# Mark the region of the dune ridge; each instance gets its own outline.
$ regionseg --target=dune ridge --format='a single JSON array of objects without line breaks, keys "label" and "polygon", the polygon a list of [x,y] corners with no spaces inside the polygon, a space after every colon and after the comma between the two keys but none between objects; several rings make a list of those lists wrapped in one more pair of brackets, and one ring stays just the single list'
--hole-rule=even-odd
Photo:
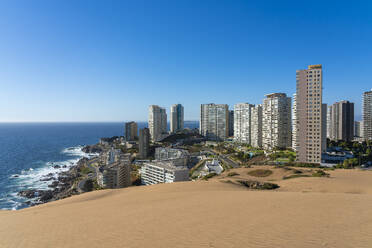
[{"label": "dune ridge", "polygon": [[[0,247],[220,247],[372,247],[372,171],[348,170],[330,171],[331,178],[298,178],[287,180],[280,180],[282,171],[274,170],[271,180],[280,185],[279,189],[272,191],[261,191],[249,190],[244,187],[222,182],[227,176],[223,176],[207,181],[187,182],[112,190],[97,191],[17,211],[0,211]],[[246,168],[235,170],[243,177]]]}]

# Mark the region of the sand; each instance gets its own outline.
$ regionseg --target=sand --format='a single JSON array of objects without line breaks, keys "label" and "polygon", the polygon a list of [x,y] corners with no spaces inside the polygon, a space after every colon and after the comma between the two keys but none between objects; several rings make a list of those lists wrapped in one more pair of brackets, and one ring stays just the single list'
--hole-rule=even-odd
[{"label": "sand", "polygon": [[[279,189],[272,191],[254,191],[222,181],[227,179],[226,174],[208,181],[187,182],[128,188],[117,190],[105,190],[88,193],[62,200],[18,211],[0,211],[0,247],[150,247],[354,247],[372,247],[372,171],[348,170],[331,171],[331,178],[300,178],[285,180],[280,180],[287,172],[282,169],[274,169],[273,175],[262,180],[271,181],[281,185]],[[241,178],[246,178],[246,172],[251,169],[237,169]]]}]

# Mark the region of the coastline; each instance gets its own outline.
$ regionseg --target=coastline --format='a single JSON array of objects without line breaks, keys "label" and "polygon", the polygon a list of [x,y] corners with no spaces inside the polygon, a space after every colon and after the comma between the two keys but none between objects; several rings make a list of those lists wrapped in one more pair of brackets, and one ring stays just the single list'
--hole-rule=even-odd
[{"label": "coastline", "polygon": [[[143,187],[131,187],[124,189],[110,189],[91,192],[74,196],[61,200],[17,211],[0,211],[0,232],[2,236],[0,247],[52,247],[90,247],[174,247],[274,247],[370,247],[372,240],[372,210],[366,206],[372,205],[371,172],[357,169],[349,170],[338,169],[330,172],[330,177],[305,177],[276,181],[281,185],[279,189],[268,191],[254,190],[221,181],[233,170],[246,178],[249,168],[237,168],[208,181],[182,182],[167,184],[160,184]],[[273,170],[272,179],[289,171],[269,166]]]},{"label": "coastline", "polygon": [[[70,170],[70,168],[76,166],[79,160],[84,156],[89,156],[89,154],[81,152],[85,145],[96,145],[101,137],[111,137],[121,135],[123,131],[123,123],[36,123],[32,124],[26,123],[20,123],[16,125],[10,124],[4,124],[0,125],[0,132],[2,135],[0,150],[0,209],[5,210],[16,210],[27,208],[32,205],[36,204],[35,199],[18,196],[18,192],[29,189],[42,190],[54,190],[48,185],[56,181],[61,173]],[[187,128],[195,128],[199,123],[187,122]],[[147,126],[147,122],[139,122],[137,127],[142,128]],[[54,177],[54,179],[46,180],[49,177]],[[55,169],[56,164],[60,167]]]},{"label": "coastline", "polygon": [[[42,204],[49,202],[58,200],[66,198],[75,195],[80,194],[77,188],[77,184],[81,179],[81,168],[86,165],[89,160],[94,158],[100,154],[96,153],[93,153],[91,147],[95,147],[93,146],[88,145],[79,147],[80,150],[84,155],[76,162],[71,165],[68,170],[53,173],[51,172],[39,179],[40,182],[50,182],[47,189],[44,187],[32,187],[28,189],[22,190],[17,193],[17,196],[28,199],[25,203],[29,207]],[[59,165],[56,163],[52,163],[49,165],[55,169],[67,168],[67,165]],[[71,149],[77,149],[75,148],[66,148],[66,150]]]}]

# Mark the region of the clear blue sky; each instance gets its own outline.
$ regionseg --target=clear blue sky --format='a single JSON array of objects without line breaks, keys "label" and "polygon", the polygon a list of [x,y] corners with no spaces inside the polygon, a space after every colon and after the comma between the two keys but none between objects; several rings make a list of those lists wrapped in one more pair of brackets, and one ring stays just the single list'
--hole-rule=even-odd
[{"label": "clear blue sky", "polygon": [[180,103],[185,106],[185,120],[199,120],[200,104],[212,102],[229,104],[231,109],[237,102],[261,103],[265,93],[284,92],[291,95],[295,92],[295,70],[305,68],[310,64],[324,64],[324,102],[329,103],[345,99],[355,102],[357,120],[361,114],[361,93],[372,88],[372,1],[188,1],[142,1],[138,0],[128,1],[76,1],[12,1],[0,1],[0,121],[110,121],[147,120],[148,105],[155,104],[166,107],[168,114],[170,104]]}]

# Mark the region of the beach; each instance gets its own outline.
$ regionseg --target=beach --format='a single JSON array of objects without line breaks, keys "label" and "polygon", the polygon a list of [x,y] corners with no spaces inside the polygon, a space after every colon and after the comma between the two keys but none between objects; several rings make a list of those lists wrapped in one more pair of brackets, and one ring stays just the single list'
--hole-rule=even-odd
[{"label": "beach", "polygon": [[[223,175],[206,181],[186,182],[111,190],[96,191],[16,211],[0,211],[0,247],[220,247],[371,247],[372,241],[372,201],[372,171],[363,171],[355,169],[329,171],[330,177],[315,177],[280,180],[280,170],[273,172],[278,179],[267,179],[280,185],[279,189],[269,191],[251,190],[226,182]],[[243,168],[237,170],[241,176],[245,172]]]}]

